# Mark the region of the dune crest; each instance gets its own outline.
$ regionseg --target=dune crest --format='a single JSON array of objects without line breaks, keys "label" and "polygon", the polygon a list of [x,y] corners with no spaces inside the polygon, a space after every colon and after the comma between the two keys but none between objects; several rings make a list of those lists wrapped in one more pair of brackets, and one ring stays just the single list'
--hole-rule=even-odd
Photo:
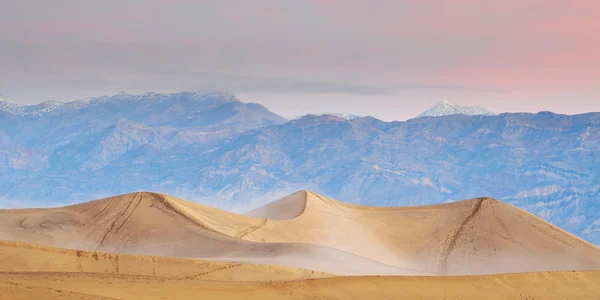
[{"label": "dune crest", "polygon": [[271,203],[248,212],[243,215],[260,218],[275,220],[287,220],[295,218],[302,214],[305,210],[308,196],[310,192],[305,190],[302,190]]}]

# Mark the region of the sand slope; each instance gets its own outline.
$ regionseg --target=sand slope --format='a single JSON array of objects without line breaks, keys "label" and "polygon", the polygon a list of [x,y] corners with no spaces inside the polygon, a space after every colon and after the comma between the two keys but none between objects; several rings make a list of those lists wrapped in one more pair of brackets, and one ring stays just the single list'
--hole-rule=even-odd
[{"label": "sand slope", "polygon": [[0,299],[62,299],[66,300],[85,299],[303,299],[492,299],[598,299],[600,295],[600,271],[569,271],[470,276],[435,276],[337,277],[312,271],[275,266],[235,264],[186,259],[81,251],[47,247],[18,242],[0,241]]},{"label": "sand slope", "polygon": [[[244,239],[253,240],[280,241],[281,237],[276,232],[285,231],[286,241],[315,243],[346,251],[388,264],[440,275],[486,274],[561,270],[600,270],[600,249],[566,232],[523,210],[490,198],[481,198],[446,204],[417,207],[396,207],[388,208],[351,205],[309,192],[299,192],[306,195],[305,206],[302,211],[296,207],[297,216],[285,221],[268,222],[258,230],[246,235]],[[284,205],[289,207],[289,197],[248,213],[256,217],[270,216]]]},{"label": "sand slope", "polygon": [[5,241],[0,241],[0,273],[87,273],[125,275],[167,277],[171,278],[231,281],[258,281],[291,280],[332,276],[327,274],[310,270],[277,266],[246,264],[219,262],[194,259],[188,259],[96,252],[55,248],[19,242]]},{"label": "sand slope", "polygon": [[571,270],[600,270],[600,249],[520,209],[489,198],[482,198],[431,206],[386,208],[349,205],[308,191],[301,191],[244,215],[234,214],[165,195],[150,193],[133,193],[61,208],[13,210],[0,210],[0,238],[49,246],[94,251],[205,259],[243,263],[268,264],[308,269],[342,275],[458,275]]},{"label": "sand slope", "polygon": [[281,282],[227,282],[203,281],[191,279],[177,279],[109,274],[69,273],[0,273],[0,299],[124,299],[262,299],[266,300],[293,299],[326,299],[330,300],[375,299],[442,299],[451,300],[488,299],[492,300],[507,299],[523,300],[536,299],[585,299],[596,300],[600,295],[600,272],[580,272],[527,273],[485,276],[399,277],[343,277]]}]

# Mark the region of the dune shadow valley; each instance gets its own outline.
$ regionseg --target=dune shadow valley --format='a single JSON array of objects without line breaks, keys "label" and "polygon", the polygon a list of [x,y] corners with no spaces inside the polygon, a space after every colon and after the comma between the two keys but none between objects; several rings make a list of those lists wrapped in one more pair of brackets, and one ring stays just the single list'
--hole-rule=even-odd
[{"label": "dune shadow valley", "polygon": [[0,210],[0,299],[495,299],[600,299],[600,249],[593,245],[521,209],[491,198],[478,198],[436,205],[401,207],[374,207],[349,204],[308,191],[300,191],[244,214],[236,214],[158,193],[136,192],[64,207]]}]

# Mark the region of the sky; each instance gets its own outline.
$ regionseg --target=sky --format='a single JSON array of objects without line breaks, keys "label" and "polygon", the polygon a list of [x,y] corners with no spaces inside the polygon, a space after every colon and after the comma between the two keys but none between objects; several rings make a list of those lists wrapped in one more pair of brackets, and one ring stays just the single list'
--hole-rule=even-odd
[{"label": "sky", "polygon": [[494,112],[527,112],[550,111],[571,114],[600,110],[600,0],[522,0],[489,1],[471,0],[386,0],[370,1],[348,0],[108,0],[98,1],[76,0],[0,0],[0,94],[24,104],[31,104],[49,100],[68,101],[123,92],[127,93],[193,91],[216,91],[233,92],[243,101],[260,103],[286,117],[325,112],[370,115],[386,120],[402,120],[415,116],[443,99],[457,104],[482,106]]}]

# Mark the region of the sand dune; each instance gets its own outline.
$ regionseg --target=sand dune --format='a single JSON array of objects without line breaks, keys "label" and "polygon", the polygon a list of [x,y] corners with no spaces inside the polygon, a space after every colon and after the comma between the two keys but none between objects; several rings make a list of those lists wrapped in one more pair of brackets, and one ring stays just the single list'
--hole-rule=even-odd
[{"label": "sand dune", "polygon": [[600,299],[600,249],[520,209],[489,198],[481,198],[439,205],[416,207],[366,207],[347,204],[307,191],[301,191],[243,215],[234,214],[165,195],[153,193],[133,193],[60,208],[0,210],[0,272],[0,299],[138,299],[196,299],[200,296],[212,299],[366,299]]},{"label": "sand dune", "polygon": [[1,239],[13,240],[55,247],[94,251],[205,259],[243,263],[269,264],[308,269],[340,275],[468,275],[565,270],[600,270],[600,249],[520,209],[489,198],[482,198],[432,206],[384,208],[351,205],[306,191],[302,191],[243,215],[234,214],[165,195],[150,193],[137,193],[118,196],[61,208],[12,210],[0,210]]},{"label": "sand dune", "polygon": [[341,250],[316,244],[309,244],[298,242],[277,241],[269,243],[245,240],[244,236],[263,225],[267,220],[237,215],[167,196],[150,193],[137,193],[108,198],[67,207],[51,209],[0,210],[0,224],[3,229],[0,238],[62,248],[109,252],[190,258],[201,258],[224,261],[282,265],[338,274],[356,275],[367,274],[426,274],[422,272],[406,270]]}]

